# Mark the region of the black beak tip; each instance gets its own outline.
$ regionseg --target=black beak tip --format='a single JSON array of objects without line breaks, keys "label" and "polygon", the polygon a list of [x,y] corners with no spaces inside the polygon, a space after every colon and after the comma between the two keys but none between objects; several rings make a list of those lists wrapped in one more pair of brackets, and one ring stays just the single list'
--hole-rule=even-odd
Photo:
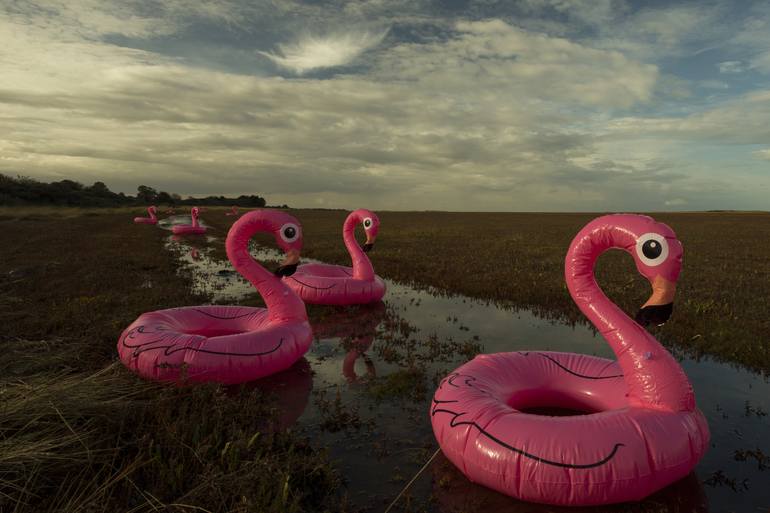
[{"label": "black beak tip", "polygon": [[365,243],[363,246],[363,250],[366,254],[367,253],[373,248],[374,244],[372,243]]},{"label": "black beak tip", "polygon": [[290,276],[295,273],[297,268],[298,264],[294,264],[284,265],[279,266],[275,271],[274,274],[279,277],[286,277]]},{"label": "black beak tip", "polygon": [[668,303],[663,305],[651,305],[644,307],[638,311],[635,317],[635,321],[642,326],[645,327],[652,325],[661,326],[669,319],[673,311],[673,303]]}]

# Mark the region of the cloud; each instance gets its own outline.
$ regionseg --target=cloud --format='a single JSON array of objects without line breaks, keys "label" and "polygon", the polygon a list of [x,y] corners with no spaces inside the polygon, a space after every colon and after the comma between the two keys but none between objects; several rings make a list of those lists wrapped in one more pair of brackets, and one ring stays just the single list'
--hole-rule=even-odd
[{"label": "cloud", "polygon": [[[657,111],[662,77],[658,66],[616,48],[598,47],[590,40],[529,30],[500,19],[454,21],[451,17],[432,18],[415,11],[389,15],[391,2],[372,0],[354,4],[331,2],[320,5],[275,2],[276,33],[307,33],[301,22],[284,24],[283,17],[309,16],[328,36],[277,45],[271,55],[302,77],[254,76],[147,50],[143,42],[172,35],[183,40],[189,16],[207,20],[224,33],[231,24],[249,28],[248,4],[217,2],[212,12],[202,12],[199,3],[172,2],[150,14],[101,6],[111,18],[75,13],[30,12],[0,19],[0,31],[5,52],[0,90],[0,172],[49,179],[71,178],[87,182],[104,181],[112,188],[132,193],[140,183],[183,194],[261,194],[272,203],[349,208],[363,204],[382,209],[521,210],[651,210],[682,198],[690,208],[730,208],[737,201],[761,203],[767,182],[755,180],[741,190],[740,180],[716,178],[717,165],[707,163],[699,170],[679,150],[701,140],[716,148],[737,144],[766,144],[769,129],[767,99],[760,91],[689,114]],[[124,32],[142,41],[133,48],[110,45],[104,38],[122,19],[128,20]],[[313,71],[360,63],[366,50],[366,66],[349,67],[346,73],[314,78]],[[578,15],[588,24],[616,13],[601,10]],[[246,40],[252,56],[257,27],[234,33]],[[392,26],[388,41],[371,26]],[[334,26],[371,28],[334,32]],[[190,5],[190,15],[173,14]],[[375,12],[383,18],[363,20]]]},{"label": "cloud", "polygon": [[671,137],[690,141],[694,140],[709,141],[722,145],[741,145],[764,144],[770,139],[770,89],[748,93],[707,110],[682,117],[628,117],[615,119],[607,124],[608,133],[617,136],[655,136],[660,138]]},{"label": "cloud", "polygon": [[747,70],[747,66],[741,61],[726,61],[718,63],[718,68],[720,73],[733,74],[737,73],[741,73]]},{"label": "cloud", "polygon": [[314,70],[344,66],[352,63],[362,54],[380,44],[387,34],[387,30],[376,33],[364,31],[333,34],[321,37],[311,36],[304,36],[294,43],[283,45],[278,45],[278,53],[265,52],[261,51],[257,52],[280,66],[297,74],[302,74]]},{"label": "cloud", "polygon": [[770,160],[770,149],[766,149],[762,150],[759,150],[754,152],[754,154],[757,158],[765,160]]},{"label": "cloud", "polygon": [[531,99],[535,98],[569,104],[627,107],[650,99],[658,77],[657,67],[626,58],[619,52],[593,49],[564,39],[526,31],[499,20],[489,20],[478,22],[460,22],[456,24],[457,36],[451,40],[426,44],[401,44],[378,58],[374,72],[379,78],[412,81],[444,91],[459,93],[484,88],[487,94],[503,94],[507,104],[512,96]]}]

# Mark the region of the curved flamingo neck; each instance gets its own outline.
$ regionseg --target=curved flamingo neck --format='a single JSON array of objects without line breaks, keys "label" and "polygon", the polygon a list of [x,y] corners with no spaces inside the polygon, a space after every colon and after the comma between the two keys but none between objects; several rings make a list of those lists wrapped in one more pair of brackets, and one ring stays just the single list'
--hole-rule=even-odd
[{"label": "curved flamingo neck", "polygon": [[607,218],[623,216],[608,216],[596,220],[585,227],[574,239],[567,254],[565,265],[565,277],[572,298],[583,313],[600,332],[612,349],[624,374],[630,405],[674,411],[692,411],[695,407],[694,396],[691,385],[682,368],[669,352],[646,330],[634,321],[604,294],[594,277],[594,268],[599,255],[612,248],[627,250],[634,247],[633,235]]},{"label": "curved flamingo neck", "polygon": [[375,276],[372,264],[358,243],[355,238],[355,228],[362,221],[356,213],[351,213],[346,219],[343,226],[343,237],[345,245],[351,257],[353,270],[353,277],[360,280],[373,281]]},{"label": "curved flamingo neck", "polygon": [[148,208],[148,212],[150,219],[155,220],[157,220],[156,213],[156,208],[152,206]]},{"label": "curved flamingo neck", "polygon": [[234,223],[227,236],[226,247],[228,258],[237,272],[249,281],[257,290],[265,302],[268,312],[268,318],[272,321],[307,321],[307,314],[303,301],[286,286],[280,279],[257,263],[250,254],[248,248],[249,241],[257,232],[273,232],[275,228],[269,218],[269,212],[256,211],[241,217]]},{"label": "curved flamingo neck", "polygon": [[198,215],[196,211],[194,209],[192,212],[191,210],[192,226],[195,227],[199,227],[198,219]]}]

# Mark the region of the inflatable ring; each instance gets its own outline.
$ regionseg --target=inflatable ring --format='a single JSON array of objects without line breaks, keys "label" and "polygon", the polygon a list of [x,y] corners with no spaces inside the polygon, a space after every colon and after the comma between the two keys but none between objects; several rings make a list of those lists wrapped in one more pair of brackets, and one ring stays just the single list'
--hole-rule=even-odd
[{"label": "inflatable ring", "polygon": [[[689,474],[708,448],[709,432],[704,415],[696,408],[692,387],[678,362],[640,324],[665,322],[671,312],[675,286],[681,267],[682,246],[671,229],[648,217],[632,215],[608,215],[592,221],[573,240],[566,259],[565,272],[569,291],[580,309],[598,329],[616,354],[617,361],[569,353],[521,352],[480,355],[443,380],[433,398],[430,412],[433,431],[444,454],[472,481],[523,500],[559,505],[598,505],[641,499]],[[592,275],[597,256],[612,247],[630,252],[640,273],[652,283],[653,293],[633,321],[604,295]],[[580,415],[554,416],[553,409],[572,410]]]},{"label": "inflatable ring", "polygon": [[[374,273],[373,267],[366,254],[373,246],[379,229],[379,220],[373,212],[362,208],[351,213],[346,219],[343,226],[343,240],[352,260],[352,267],[324,264],[304,264],[299,266],[295,274],[285,279],[286,283],[308,304],[338,305],[347,305],[373,303],[381,300],[387,290],[384,281]],[[362,250],[355,238],[354,231],[359,222],[363,225],[367,240]]]},{"label": "inflatable ring", "polygon": [[257,308],[234,306],[200,306],[176,308],[144,313],[124,330],[118,341],[119,358],[128,368],[149,379],[168,381],[184,379],[197,382],[210,381],[232,384],[247,382],[287,369],[307,352],[313,339],[304,304],[277,276],[261,266],[249,255],[248,240],[257,232],[273,233],[279,246],[287,252],[287,258],[277,272],[287,274],[296,268],[302,243],[301,229],[296,219],[282,212],[261,210],[248,213],[235,222],[228,233],[226,244],[228,258],[236,270],[253,284],[263,298],[267,308]]},{"label": "inflatable ring", "polygon": [[200,210],[198,207],[192,207],[191,212],[192,224],[188,225],[185,224],[175,225],[172,226],[172,232],[179,235],[188,234],[202,234],[206,232],[206,227],[199,224],[198,219],[199,214]]},{"label": "inflatable ring", "polygon": [[158,209],[154,206],[151,206],[147,209],[149,217],[135,217],[133,221],[138,224],[157,224],[158,220],[156,214]]}]

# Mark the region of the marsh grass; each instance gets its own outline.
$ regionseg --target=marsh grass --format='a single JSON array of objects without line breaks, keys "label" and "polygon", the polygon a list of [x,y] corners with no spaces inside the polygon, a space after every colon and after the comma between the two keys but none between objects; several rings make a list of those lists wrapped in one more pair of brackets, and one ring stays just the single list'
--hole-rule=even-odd
[{"label": "marsh grass", "polygon": [[[387,278],[441,295],[460,294],[479,299],[493,301],[512,310],[527,309],[544,318],[571,324],[587,322],[570,297],[564,281],[564,259],[571,240],[584,225],[601,214],[398,212],[378,212],[381,228],[375,248],[369,254],[377,272]],[[707,355],[766,373],[770,372],[770,301],[770,212],[696,212],[692,213],[652,213],[656,220],[666,223],[674,229],[686,249],[672,319],[655,333],[674,352],[696,358]],[[303,256],[341,265],[350,265],[350,260],[342,241],[342,224],[348,212],[340,210],[290,210],[303,224]],[[597,280],[610,298],[631,315],[649,298],[650,286],[636,271],[631,257],[621,251],[610,251],[600,257],[596,269]],[[231,221],[213,211],[209,217],[220,234],[225,235]],[[223,244],[211,250],[214,258],[225,259]],[[363,240],[360,226],[356,234]]]},{"label": "marsh grass", "polygon": [[[326,454],[292,432],[270,432],[263,421],[275,411],[274,401],[257,389],[230,395],[218,386],[168,387],[141,381],[117,362],[115,346],[119,333],[143,311],[209,302],[190,291],[190,270],[179,266],[177,256],[163,249],[168,232],[130,222],[143,208],[115,210],[0,209],[0,345],[0,511],[29,511],[349,511],[345,491]],[[463,294],[570,323],[584,322],[563,284],[563,259],[570,240],[593,214],[475,214],[382,212],[380,238],[370,256],[379,275],[440,294]],[[770,297],[770,214],[703,213],[655,215],[677,231],[686,251],[673,319],[656,333],[676,354],[709,355],[767,372],[770,368],[768,301]],[[432,387],[440,376],[425,374],[428,363],[450,361],[459,354],[470,359],[481,347],[475,339],[451,341],[420,334],[395,314],[386,315],[374,349],[379,360],[399,365],[402,371],[369,382],[364,393],[386,400],[403,398]],[[340,234],[346,211],[292,211],[304,225],[304,256],[339,264],[350,264]],[[649,295],[649,285],[637,275],[629,257],[619,252],[601,257],[596,276],[609,296],[631,314]],[[190,243],[224,261],[224,238],[233,219],[214,207],[203,214],[215,239],[191,238]],[[333,397],[327,399],[331,425],[343,429],[357,413]],[[736,456],[766,466],[766,455],[747,452]],[[328,309],[308,307],[312,318],[327,316]],[[254,294],[240,303],[257,306],[263,302]]]},{"label": "marsh grass", "polygon": [[70,217],[37,211],[15,211],[13,219],[0,221],[4,241],[0,248],[0,343],[4,349],[0,354],[0,512],[182,511],[251,512],[348,511],[340,479],[329,464],[325,453],[290,431],[276,432],[264,428],[277,409],[273,397],[256,387],[233,395],[217,385],[175,387],[142,381],[115,360],[117,336],[138,315],[144,311],[206,302],[206,298],[191,294],[186,270],[178,267],[175,256],[162,249],[166,233],[150,227],[133,226],[129,210],[115,214],[100,210],[96,215]]},{"label": "marsh grass", "polygon": [[[570,297],[564,282],[564,259],[571,240],[586,223],[600,214],[460,213],[430,212],[378,212],[381,228],[375,248],[368,254],[378,273],[385,277],[436,293],[461,294],[480,299],[491,300],[512,309],[528,309],[542,317],[572,324],[586,322]],[[657,213],[652,216],[674,228],[685,249],[684,262],[671,321],[655,332],[661,341],[676,352],[697,358],[705,354],[766,373],[770,372],[770,247],[770,212],[719,212],[715,213]],[[598,281],[610,298],[631,315],[649,298],[650,286],[637,272],[630,256],[620,251],[611,251],[600,257],[596,271]],[[349,265],[349,258],[342,243],[341,228],[347,211],[296,210],[292,212],[303,224],[305,243],[302,255],[331,263]]]}]

